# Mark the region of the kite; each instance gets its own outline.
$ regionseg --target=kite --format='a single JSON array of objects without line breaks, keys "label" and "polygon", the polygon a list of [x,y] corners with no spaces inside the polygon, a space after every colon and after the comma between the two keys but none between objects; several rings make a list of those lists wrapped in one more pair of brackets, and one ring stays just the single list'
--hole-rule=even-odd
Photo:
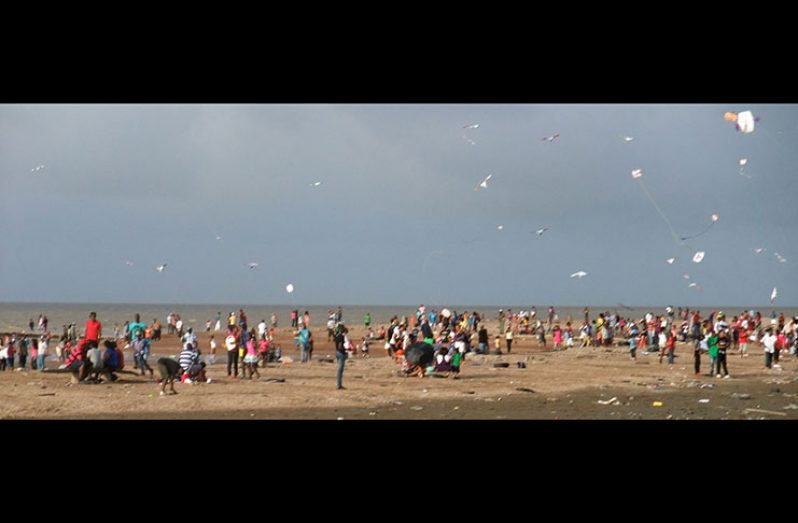
[{"label": "kite", "polygon": [[755,123],[761,119],[757,116],[755,116],[749,111],[745,111],[740,113],[726,112],[724,116],[725,121],[736,123],[736,129],[744,134],[748,134],[753,132],[755,128]]},{"label": "kite", "polygon": [[705,255],[705,251],[699,251],[694,254],[693,258],[693,262],[696,263],[700,263],[703,259]]},{"label": "kite", "polygon": [[260,265],[256,262],[250,262],[246,265],[251,269],[253,269],[259,266]]},{"label": "kite", "polygon": [[286,285],[286,292],[290,294],[291,293],[294,291],[294,287],[293,284],[290,283]]},{"label": "kite", "polygon": [[[462,128],[468,130],[473,129],[477,129],[479,128],[479,124],[469,124],[471,125],[466,125]],[[465,139],[471,145],[476,145],[476,142],[470,138],[465,134],[462,135],[463,139]]]},{"label": "kite", "polygon": [[162,264],[154,269],[160,273],[161,273],[164,271],[167,266],[167,264]]},{"label": "kite", "polygon": [[766,249],[767,248],[763,248],[759,247],[761,248],[755,248],[754,251],[757,254],[759,254],[765,251]]},{"label": "kite", "polygon": [[588,273],[583,271],[578,271],[578,272],[571,274],[570,278],[571,277],[572,278],[576,277],[581,279],[583,277],[588,275]]},{"label": "kite", "polygon": [[215,238],[217,241],[222,240],[222,237],[218,235],[217,234]]},{"label": "kite", "polygon": [[710,218],[711,218],[710,223],[705,229],[697,234],[691,236],[683,237],[679,238],[684,241],[685,240],[692,239],[700,236],[704,234],[709,231],[712,226],[719,220],[719,214],[712,214]]},{"label": "kite", "polygon": [[128,260],[126,260],[125,263],[127,266],[132,266],[135,264],[132,261]]},{"label": "kite", "polygon": [[624,135],[623,140],[627,143],[634,141],[635,138],[630,136],[625,136]]},{"label": "kite", "polygon": [[481,187],[487,189],[487,185],[489,180],[492,178],[492,174],[489,174],[486,178],[481,181],[475,188],[474,190],[478,190]]},{"label": "kite", "polygon": [[40,165],[31,169],[31,172],[37,172],[45,168],[45,165]]},{"label": "kite", "polygon": [[667,262],[670,266],[671,265],[675,262],[676,258],[674,257],[675,258],[670,258],[666,260],[666,264]]},{"label": "kite", "polygon": [[546,141],[550,143],[552,142],[556,139],[560,137],[560,133],[554,133],[556,134],[550,136],[541,138],[541,141]]},{"label": "kite", "polygon": [[[549,227],[544,227],[534,231],[538,236],[542,236],[548,229],[549,231]],[[531,230],[530,232],[532,232]]]},{"label": "kite", "polygon": [[739,174],[742,176],[748,177],[749,179],[752,178],[750,175],[744,172],[744,167],[747,163],[747,158],[743,158],[739,160],[740,169]]},{"label": "kite", "polygon": [[321,185],[322,183],[321,181],[318,181],[308,184],[313,187],[317,187]]},{"label": "kite", "polygon": [[497,228],[499,230],[503,230],[504,226],[502,225],[498,225]]},{"label": "kite", "polygon": [[778,293],[777,294],[777,289],[778,288],[774,287],[771,294],[770,301],[771,304],[774,303]]}]

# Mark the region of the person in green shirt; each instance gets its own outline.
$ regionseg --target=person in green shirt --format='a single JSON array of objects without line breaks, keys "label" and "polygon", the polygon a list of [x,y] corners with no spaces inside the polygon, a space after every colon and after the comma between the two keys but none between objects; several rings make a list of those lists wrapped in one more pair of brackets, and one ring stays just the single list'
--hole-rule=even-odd
[{"label": "person in green shirt", "polygon": [[710,370],[709,377],[714,376],[718,365],[718,348],[717,344],[718,340],[718,335],[710,328],[707,341],[709,357],[710,357]]},{"label": "person in green shirt", "polygon": [[370,325],[371,321],[371,317],[369,312],[366,312],[364,316],[364,324],[367,329]]}]

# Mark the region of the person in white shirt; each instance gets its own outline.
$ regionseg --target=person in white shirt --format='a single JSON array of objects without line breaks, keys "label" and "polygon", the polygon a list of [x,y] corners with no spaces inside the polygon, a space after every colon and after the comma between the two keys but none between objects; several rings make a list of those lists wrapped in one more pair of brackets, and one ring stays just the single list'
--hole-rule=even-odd
[{"label": "person in white shirt", "polygon": [[775,351],[776,336],[772,333],[772,329],[768,328],[766,332],[761,341],[764,347],[765,355],[765,366],[770,369],[772,366],[773,355]]},{"label": "person in white shirt", "polygon": [[258,324],[257,329],[258,327],[258,332],[259,340],[266,340],[267,325],[264,319]]},{"label": "person in white shirt", "polygon": [[[228,377],[237,377],[238,371],[238,361],[239,353],[236,335],[230,334],[225,338],[225,345],[228,357],[227,372]],[[235,373],[231,375],[231,371],[234,366]]]}]

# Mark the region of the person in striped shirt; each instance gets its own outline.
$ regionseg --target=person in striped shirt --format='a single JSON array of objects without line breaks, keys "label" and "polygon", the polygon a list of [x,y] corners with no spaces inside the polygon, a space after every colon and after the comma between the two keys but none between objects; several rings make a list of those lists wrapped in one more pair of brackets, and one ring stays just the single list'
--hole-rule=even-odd
[{"label": "person in striped shirt", "polygon": [[201,380],[206,381],[205,368],[205,363],[200,361],[200,354],[195,349],[191,342],[185,342],[184,349],[179,356],[178,361],[183,371],[183,381],[186,382],[191,383],[191,379]]}]

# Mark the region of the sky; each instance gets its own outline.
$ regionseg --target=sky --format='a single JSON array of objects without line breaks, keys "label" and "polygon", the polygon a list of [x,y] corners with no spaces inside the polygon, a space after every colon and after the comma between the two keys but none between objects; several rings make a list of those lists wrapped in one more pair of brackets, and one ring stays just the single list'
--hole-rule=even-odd
[{"label": "sky", "polygon": [[[797,306],[795,222],[798,217],[798,105],[744,104],[364,104],[0,105],[0,302],[46,302],[334,304],[390,305],[394,304],[723,305],[767,305],[773,288],[778,287],[777,305]],[[759,118],[754,133],[739,133],[723,114],[750,110]],[[679,237],[708,232],[683,242],[673,236],[667,221]],[[706,252],[701,264],[691,262],[696,251]],[[487,188],[474,189],[491,173]],[[570,278],[577,270],[589,273],[584,278]],[[550,227],[541,237],[534,230]]]}]

